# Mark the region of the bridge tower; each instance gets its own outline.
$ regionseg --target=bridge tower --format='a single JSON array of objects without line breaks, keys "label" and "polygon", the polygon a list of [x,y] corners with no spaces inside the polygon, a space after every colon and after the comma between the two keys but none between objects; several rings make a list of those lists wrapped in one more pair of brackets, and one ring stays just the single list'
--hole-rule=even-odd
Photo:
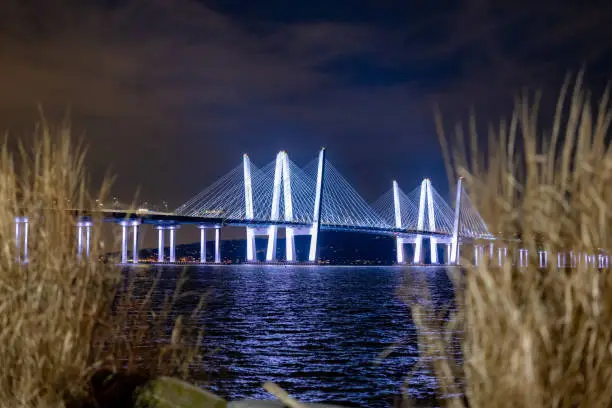
[{"label": "bridge tower", "polygon": [[[293,222],[293,208],[291,184],[291,179],[288,155],[284,151],[282,157],[283,181],[284,207],[284,213],[285,221]],[[295,249],[294,228],[289,226],[285,226],[286,244],[286,261],[290,262],[294,262],[296,259]]]},{"label": "bridge tower", "polygon": [[[254,216],[253,195],[250,160],[247,154],[243,154],[244,189],[245,201],[245,220],[253,220]],[[246,227],[247,239],[247,261],[251,262],[255,260],[256,247],[255,242],[255,229],[252,227]]]},{"label": "bridge tower", "polygon": [[[436,231],[436,226],[435,221],[432,190],[431,183],[430,179],[426,179],[427,187],[427,193],[428,197],[427,204],[428,215],[429,231]],[[437,240],[434,236],[430,236],[430,254],[432,264],[438,264]]]},{"label": "bridge tower", "polygon": [[[282,151],[277,154],[275,168],[272,201],[270,221],[280,221],[280,197],[281,187],[283,190],[283,195],[284,221],[293,222],[293,207],[291,189],[291,178],[288,157],[286,151]],[[278,229],[278,225],[271,225],[268,229],[268,243],[266,257],[266,261],[272,261],[276,260],[276,250]],[[286,238],[286,259],[289,263],[295,261],[295,251],[294,228],[287,225],[285,228]]]},{"label": "bridge tower", "polygon": [[326,153],[325,148],[322,148],[319,154],[317,172],[317,176],[315,194],[315,199],[313,217],[313,223],[311,229],[311,238],[308,261],[315,262],[318,258],[318,238],[320,231],[320,227],[322,203],[323,184],[325,169],[325,155]]},{"label": "bridge tower", "polygon": [[[393,180],[393,198],[394,204],[395,226],[397,228],[402,228],[401,209],[400,205],[399,190],[398,184],[396,180]],[[396,238],[396,248],[397,264],[404,264],[404,238],[398,235]]]},{"label": "bridge tower", "polygon": [[457,186],[455,206],[455,210],[453,230],[452,238],[451,243],[451,250],[449,264],[459,264],[459,231],[461,219],[461,208],[462,186],[462,178],[460,177],[457,182]]},{"label": "bridge tower", "polygon": [[[280,194],[282,173],[282,151],[277,154],[275,168],[273,187],[273,191],[270,221],[278,221],[279,217]],[[270,225],[268,229],[268,241],[266,257],[267,262],[276,260],[277,229],[277,225]]]},{"label": "bridge tower", "polygon": [[[431,183],[429,179],[424,179],[421,184],[417,225],[417,229],[419,232],[424,231],[425,205],[427,206],[428,229],[432,232],[436,230],[433,198],[431,190]],[[421,263],[423,259],[422,255],[422,246],[423,234],[417,234],[415,242],[415,250],[413,262],[416,264]],[[436,264],[438,263],[437,256],[437,239],[431,236],[430,241],[431,263]]]}]

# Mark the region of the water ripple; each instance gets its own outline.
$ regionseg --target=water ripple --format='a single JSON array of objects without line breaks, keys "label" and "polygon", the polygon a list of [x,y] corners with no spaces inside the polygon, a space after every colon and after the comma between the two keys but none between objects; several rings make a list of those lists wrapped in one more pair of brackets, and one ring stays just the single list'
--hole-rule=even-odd
[{"label": "water ripple", "polygon": [[[206,369],[211,371],[209,387],[227,399],[254,398],[270,398],[260,385],[266,381],[276,381],[294,396],[305,401],[342,403],[346,406],[389,407],[401,385],[418,360],[414,325],[407,307],[398,299],[397,290],[401,284],[410,285],[410,295],[419,302],[420,285],[427,285],[432,295],[431,302],[441,308],[449,304],[453,289],[444,270],[429,268],[402,268],[251,266],[240,266],[209,266],[192,268],[187,271],[189,277],[188,290],[213,291],[207,307],[202,313],[200,323],[206,327],[205,349],[219,349],[207,362]],[[432,374],[419,366],[410,382],[412,395],[427,399],[432,396],[436,385]],[[172,289],[181,268],[165,267],[162,271],[161,289]],[[376,358],[386,348],[400,340],[405,340],[389,357],[377,365]]]}]

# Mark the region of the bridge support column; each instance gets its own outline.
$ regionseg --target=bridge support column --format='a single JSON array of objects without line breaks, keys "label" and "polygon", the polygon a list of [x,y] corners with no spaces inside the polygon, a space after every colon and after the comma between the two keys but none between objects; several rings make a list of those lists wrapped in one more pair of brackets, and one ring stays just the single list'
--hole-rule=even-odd
[{"label": "bridge support column", "polygon": [[313,223],[311,229],[311,239],[309,253],[309,262],[316,262],[318,258],[318,236],[320,232],[320,228],[321,216],[323,184],[325,169],[325,150],[323,147],[319,154],[317,173],[317,179],[315,193],[315,198],[313,218]]},{"label": "bridge support column", "polygon": [[[250,160],[245,153],[243,156],[243,164],[245,200],[245,218],[248,220],[252,220],[254,216],[253,195],[251,171]],[[250,227],[246,227],[246,236],[247,254],[246,258],[249,263],[255,261],[256,254],[255,233],[254,228]],[[205,261],[205,256],[201,258],[203,264]],[[205,236],[203,240],[205,241]]]},{"label": "bridge support column", "polygon": [[285,227],[286,250],[286,262],[295,262],[296,260],[295,248],[294,227]]},{"label": "bridge support column", "polygon": [[453,264],[459,264],[459,249],[460,251],[459,243],[459,239],[461,211],[462,185],[462,178],[459,178],[457,184],[456,190],[455,213],[452,240],[452,247],[450,263]]},{"label": "bridge support column", "polygon": [[[286,152],[281,152],[283,188],[284,202],[284,217],[285,221],[293,222],[293,206],[291,180],[291,170],[289,164],[288,156]],[[285,258],[287,262],[292,262],[296,261],[295,246],[295,231],[293,227],[285,227],[285,237],[286,247]]]},{"label": "bridge support column", "polygon": [[136,221],[133,221],[132,224],[133,241],[132,244],[132,262],[133,264],[137,264],[139,260],[138,247],[139,230],[138,232],[140,222]]},{"label": "bridge support column", "polygon": [[498,250],[498,265],[499,267],[503,266],[503,259],[507,257],[507,247],[499,247]]},{"label": "bridge support column", "polygon": [[438,250],[437,239],[434,237],[430,237],[430,258],[431,264],[437,264],[439,263],[438,256]]},{"label": "bridge support column", "polygon": [[[206,226],[202,225],[201,224],[198,228],[200,229],[200,263],[204,264],[205,262],[206,264]],[[248,245],[248,240],[247,242],[247,247]]]},{"label": "bridge support column", "polygon": [[446,246],[446,262],[444,262],[448,265],[452,264],[451,263],[450,261],[452,252],[452,244],[447,243]]},{"label": "bridge support column", "polygon": [[122,233],[121,254],[121,263],[123,264],[127,264],[128,260],[128,248],[127,244],[128,238],[128,228],[129,224],[128,221],[121,221],[120,224],[122,228]]},{"label": "bridge support column", "polygon": [[401,237],[397,236],[396,239],[396,256],[397,264],[404,264],[405,260],[404,259],[404,239]]},{"label": "bridge support column", "polygon": [[173,225],[168,227],[169,233],[169,262],[171,263],[175,263],[176,261],[176,231],[178,227]]},{"label": "bridge support column", "polygon": [[77,220],[77,254],[79,258],[82,256],[83,242],[83,222],[79,220],[78,222]]},{"label": "bridge support column", "polygon": [[[85,257],[89,259],[90,252],[90,248],[91,232],[92,222],[86,219],[80,219],[77,223],[77,253],[80,258],[85,251]],[[84,234],[84,240],[82,239]]]},{"label": "bridge support column", "polygon": [[485,251],[484,245],[474,245],[474,265],[477,266],[481,264],[479,263],[485,262],[486,265],[488,258],[488,256]]},{"label": "bridge support column", "polygon": [[[283,152],[279,152],[276,158],[274,178],[270,221],[279,221],[279,211],[281,183],[283,172]],[[277,237],[278,229],[277,225],[270,225],[268,228],[268,243],[266,257],[266,261],[271,262],[276,260],[277,256]]]},{"label": "bridge support column", "polygon": [[[18,262],[28,262],[28,233],[29,221],[28,217],[15,217],[15,242]],[[21,229],[22,224],[23,226],[23,234],[22,236]],[[23,259],[21,258],[23,253]]]},{"label": "bridge support column", "polygon": [[538,253],[539,262],[539,266],[540,268],[544,268],[548,266],[548,255],[547,251],[539,250]]},{"label": "bridge support column", "polygon": [[85,224],[85,255],[88,259],[90,257],[91,247],[91,231],[92,225],[93,225],[91,221],[86,221]]},{"label": "bridge support column", "polygon": [[164,234],[165,227],[161,226],[157,226],[156,229],[158,232],[158,255],[157,259],[158,263],[163,263],[165,259],[165,255]]},{"label": "bridge support column", "polygon": [[276,225],[272,225],[274,226],[269,226],[268,231],[268,243],[266,257],[266,262],[272,262],[276,261],[277,247],[277,237],[278,229]]},{"label": "bridge support column", "polygon": [[[435,216],[433,202],[433,196],[431,190],[431,181],[426,178],[427,200],[428,219],[429,227],[430,232],[436,230],[435,220]],[[430,258],[431,264],[438,264],[437,239],[435,236],[430,236]]]},{"label": "bridge support column", "polygon": [[247,251],[247,256],[246,258],[248,262],[254,262],[256,259],[256,248],[255,233],[255,229],[252,227],[246,227]]},{"label": "bridge support column", "polygon": [[23,262],[28,262],[28,233],[29,221],[27,217],[22,217],[24,229],[23,251]]},{"label": "bridge support column", "polygon": [[[392,186],[393,190],[394,211],[395,221],[395,227],[401,229],[402,227],[401,210],[399,192],[399,187],[397,181],[393,180]],[[404,264],[404,238],[398,235],[396,238],[396,256],[397,264]]]},{"label": "bridge support column", "polygon": [[21,243],[21,234],[20,229],[21,225],[21,217],[16,217],[15,222],[15,244],[17,256],[17,261],[20,261]]},{"label": "bridge support column", "polygon": [[528,250],[523,248],[519,250],[519,267],[527,267],[528,265]]},{"label": "bridge support column", "polygon": [[538,250],[538,265],[541,269],[543,267],[544,263],[543,252],[542,250]]},{"label": "bridge support column", "polygon": [[[419,204],[419,208],[417,224],[417,231],[423,231],[424,225],[425,206],[427,194],[427,179],[424,179],[421,184]],[[414,254],[413,263],[418,264],[422,263],[423,259],[422,252],[422,243],[423,237],[420,233],[416,237]]]},{"label": "bridge support column", "polygon": [[215,227],[215,263],[218,264],[221,262],[220,249],[220,227]]}]

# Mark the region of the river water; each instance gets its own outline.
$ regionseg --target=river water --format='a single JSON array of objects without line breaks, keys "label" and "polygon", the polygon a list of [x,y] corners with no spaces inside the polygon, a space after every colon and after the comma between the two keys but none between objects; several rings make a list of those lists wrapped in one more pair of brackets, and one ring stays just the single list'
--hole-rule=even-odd
[{"label": "river water", "polygon": [[[299,400],[314,402],[334,402],[348,406],[387,407],[391,405],[407,375],[411,372],[410,389],[411,396],[418,399],[432,398],[436,385],[433,375],[424,368],[414,368],[418,359],[415,328],[408,308],[397,295],[401,288],[410,292],[413,301],[430,302],[438,311],[452,304],[452,286],[444,268],[277,266],[240,265],[191,267],[186,272],[189,279],[188,289],[202,293],[210,291],[206,308],[202,312],[198,324],[205,326],[204,348],[215,351],[202,366],[202,374],[209,378],[208,387],[226,399],[271,398],[260,385],[266,381],[275,381]],[[181,267],[163,267],[160,288],[167,290],[173,288]],[[382,351],[396,342],[401,342],[392,354],[376,364],[377,358]],[[423,289],[428,289],[431,297],[427,301]]]}]

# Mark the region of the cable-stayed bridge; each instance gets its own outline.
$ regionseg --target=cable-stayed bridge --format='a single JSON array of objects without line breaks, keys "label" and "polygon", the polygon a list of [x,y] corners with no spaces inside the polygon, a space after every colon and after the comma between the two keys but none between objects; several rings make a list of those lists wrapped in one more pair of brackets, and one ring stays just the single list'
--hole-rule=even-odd
[{"label": "cable-stayed bridge", "polygon": [[175,215],[202,220],[222,220],[223,225],[247,227],[247,261],[256,261],[255,236],[267,236],[266,261],[275,261],[278,229],[284,227],[286,239],[286,261],[295,262],[295,235],[307,235],[311,237],[308,261],[316,262],[318,236],[321,230],[350,231],[396,235],[397,245],[397,263],[404,263],[404,244],[415,244],[413,263],[421,263],[423,259],[423,238],[428,236],[431,249],[431,263],[437,263],[437,245],[445,243],[448,247],[448,262],[455,263],[457,259],[459,241],[478,239],[493,239],[486,225],[470,201],[459,180],[453,209],[433,187],[428,179],[423,180],[419,186],[407,193],[394,181],[389,191],[372,204],[367,203],[341,173],[326,158],[326,152],[323,148],[315,160],[303,167],[296,165],[284,151],[279,152],[274,161],[262,167],[256,167],[245,154],[241,163],[211,185],[186,202],[174,211]]},{"label": "cable-stayed bridge", "polygon": [[[285,262],[318,262],[318,238],[321,230],[348,231],[391,235],[395,237],[397,263],[424,264],[424,245],[429,243],[430,263],[441,264],[438,253],[439,245],[445,245],[447,250],[445,263],[458,264],[461,244],[473,244],[475,266],[482,262],[493,263],[497,243],[497,265],[501,267],[506,258],[520,267],[527,267],[536,254],[540,269],[549,266],[549,253],[544,247],[530,258],[528,248],[516,248],[511,252],[503,239],[499,240],[491,234],[463,187],[461,179],[457,180],[456,194],[451,205],[444,200],[427,179],[406,193],[395,180],[389,190],[373,203],[366,202],[352,186],[326,158],[326,151],[322,149],[317,158],[304,167],[296,166],[284,151],[279,152],[274,161],[262,167],[256,167],[245,154],[238,166],[172,212],[168,210],[165,202],[157,211],[125,205],[114,199],[110,206],[97,202],[95,211],[72,208],[63,208],[76,218],[76,256],[90,257],[91,231],[95,220],[119,224],[122,228],[121,264],[128,263],[128,242],[131,238],[131,263],[138,263],[140,227],[149,224],[158,230],[158,263],[176,263],[176,232],[182,225],[196,225],[200,230],[200,263],[206,263],[206,230],[214,229],[214,263],[221,263],[220,231],[225,226],[245,227],[247,239],[246,258],[248,262],[258,261],[255,236],[266,237],[265,262],[276,261],[278,230],[285,229]],[[571,252],[558,252],[550,255],[556,256],[556,266],[574,268],[583,264],[601,268],[609,268],[610,254],[601,248],[597,253]],[[15,244],[19,252],[18,259],[27,263],[32,239],[36,239],[36,231],[29,235],[29,214],[15,216]],[[308,259],[297,259],[295,237],[301,235],[310,237]],[[412,260],[406,259],[405,245],[413,245]],[[165,245],[165,231],[169,231],[169,245]],[[482,242],[489,241],[487,255]]]},{"label": "cable-stayed bridge", "polygon": [[[346,231],[392,235],[396,241],[397,264],[405,264],[405,245],[414,245],[412,263],[420,264],[424,263],[424,237],[429,241],[431,263],[438,264],[438,245],[447,246],[446,264],[458,264],[460,244],[472,241],[494,239],[463,188],[461,178],[457,183],[456,196],[451,207],[433,187],[429,179],[423,180],[420,185],[406,193],[395,180],[391,185],[390,190],[372,204],[366,202],[347,180],[326,158],[326,152],[323,148],[312,162],[303,167],[296,166],[284,151],[279,152],[274,161],[262,167],[256,167],[245,154],[240,164],[172,212],[164,208],[160,213],[144,208],[127,210],[115,199],[109,208],[101,204],[95,212],[102,214],[103,221],[122,225],[121,263],[128,263],[128,242],[131,238],[131,263],[138,263],[140,225],[153,225],[158,231],[158,262],[175,262],[176,232],[183,225],[196,225],[200,230],[200,263],[206,263],[206,229],[214,229],[214,263],[221,263],[220,246],[220,231],[223,226],[245,227],[247,239],[246,258],[248,262],[257,262],[256,236],[266,237],[265,262],[275,262],[277,254],[277,241],[279,229],[285,229],[285,258],[287,262],[318,262],[318,239],[321,230]],[[89,256],[91,232],[94,216],[78,209],[66,209],[76,217],[77,256]],[[21,259],[28,261],[29,219],[27,213],[15,218],[15,238],[17,247],[22,249]],[[308,259],[297,259],[295,236],[310,236]],[[481,259],[482,245],[476,247],[475,258]],[[165,231],[169,231],[169,245],[165,245]],[[505,248],[499,248],[500,257],[507,252]],[[490,248],[492,258],[493,244]],[[167,247],[169,256],[165,256]]]}]

